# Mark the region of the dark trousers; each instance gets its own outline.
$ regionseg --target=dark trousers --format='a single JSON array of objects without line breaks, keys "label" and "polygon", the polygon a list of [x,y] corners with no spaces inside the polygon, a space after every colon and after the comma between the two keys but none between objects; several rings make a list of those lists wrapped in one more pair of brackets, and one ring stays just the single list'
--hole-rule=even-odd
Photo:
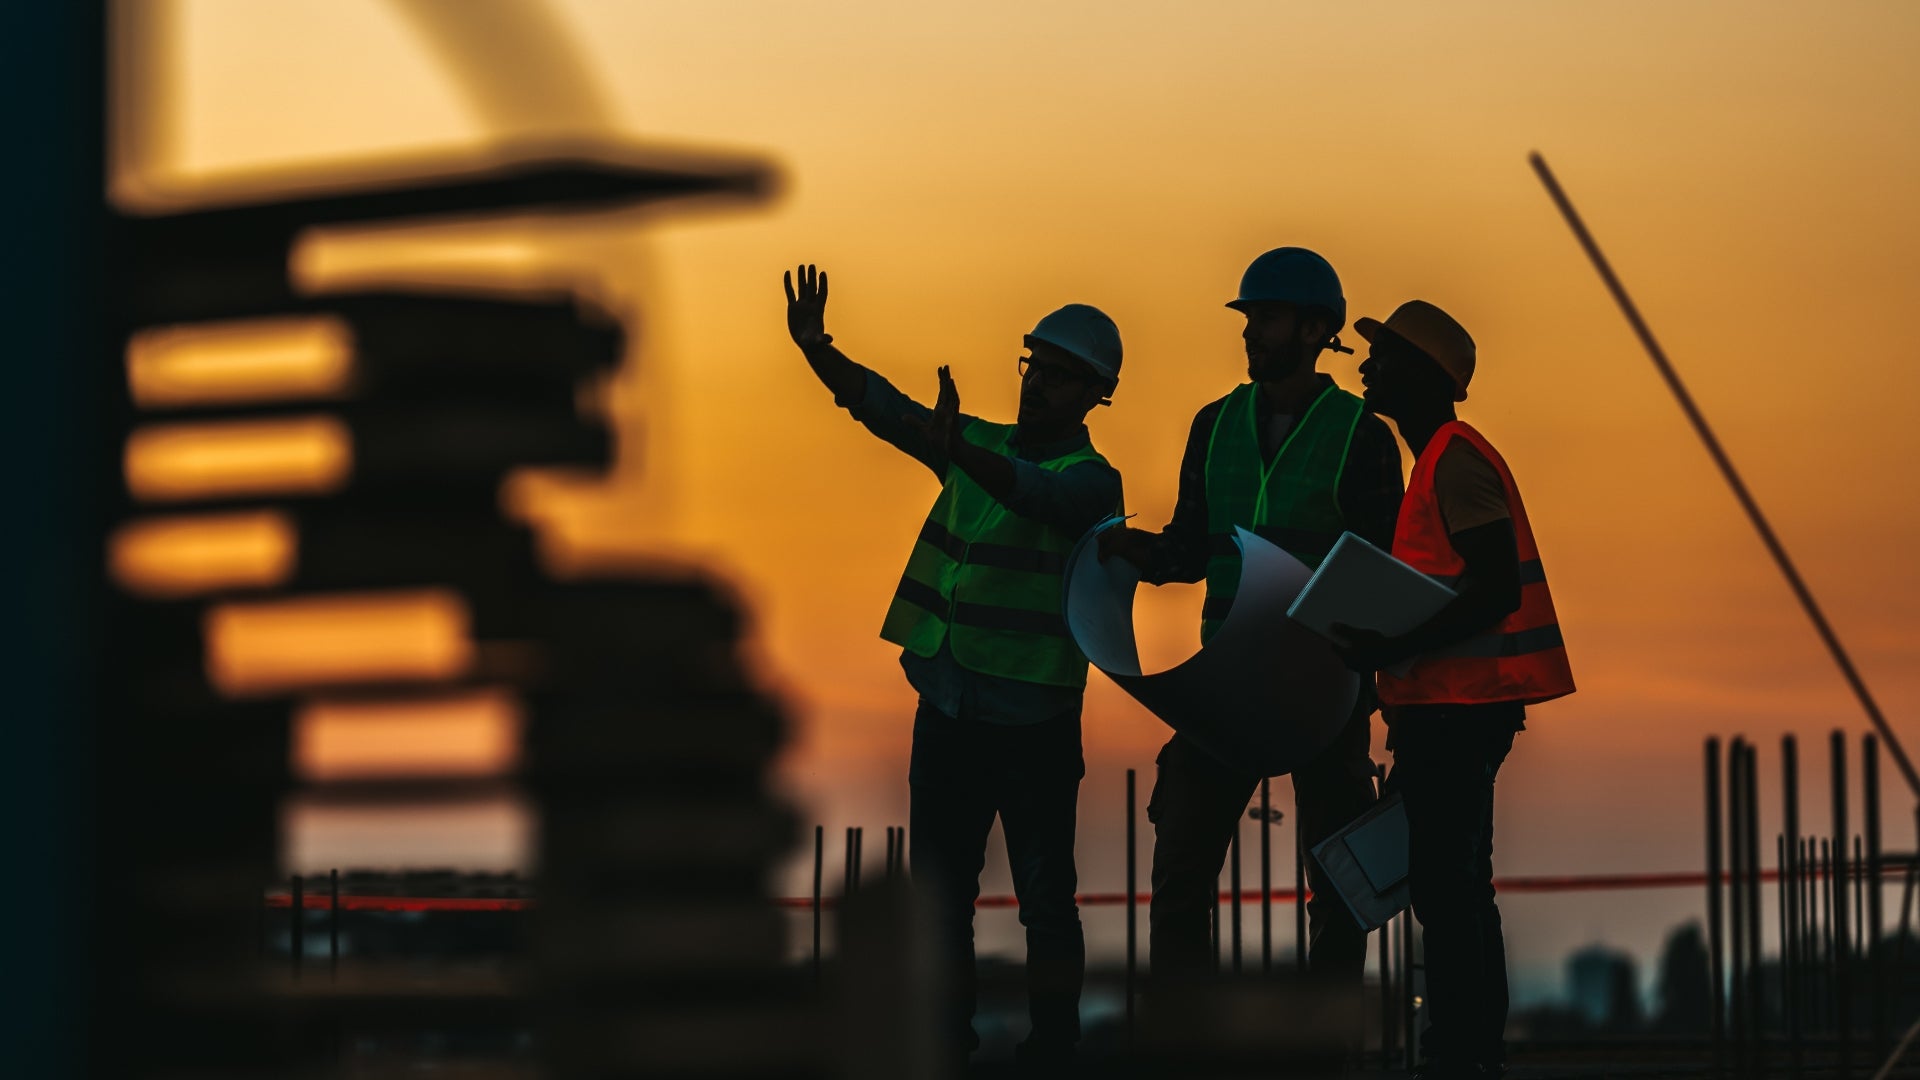
[{"label": "dark trousers", "polygon": [[1424,1038],[1426,1054],[1435,1060],[1493,1065],[1504,1061],[1504,1030],[1508,1009],[1508,986],[1502,926],[1492,883],[1493,800],[1495,778],[1515,739],[1514,710],[1471,706],[1420,706],[1396,710],[1389,739],[1395,760],[1389,783],[1404,797],[1409,830],[1409,879],[1413,909],[1423,931],[1429,1026]]},{"label": "dark trousers", "polygon": [[[1174,982],[1211,972],[1213,961],[1210,921],[1221,869],[1236,829],[1261,778],[1239,770],[1176,734],[1162,749],[1147,814],[1155,829],[1151,884],[1149,960],[1156,983]],[[1369,745],[1370,694],[1365,696],[1329,749],[1292,775],[1300,826],[1310,847],[1367,810],[1375,801]],[[1309,970],[1317,977],[1358,992],[1365,967],[1367,937],[1309,856],[1306,873],[1314,894],[1309,906]]]},{"label": "dark trousers", "polygon": [[973,917],[990,830],[997,814],[1001,821],[1028,951],[1026,969],[1033,1042],[1071,1045],[1080,1038],[1078,1004],[1085,970],[1084,936],[1077,909],[1074,843],[1078,785],[1085,772],[1078,711],[1029,726],[1005,726],[951,718],[922,702],[915,717],[910,773],[911,870],[916,889],[929,902],[948,979],[946,1010],[952,1036],[964,1050],[979,1044],[971,1025],[976,993]]}]

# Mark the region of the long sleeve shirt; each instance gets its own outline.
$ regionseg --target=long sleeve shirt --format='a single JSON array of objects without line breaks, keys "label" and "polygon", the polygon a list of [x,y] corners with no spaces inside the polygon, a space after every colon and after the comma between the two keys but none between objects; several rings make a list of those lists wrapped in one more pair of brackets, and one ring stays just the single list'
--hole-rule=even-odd
[{"label": "long sleeve shirt", "polygon": [[[1083,694],[1080,689],[1039,684],[979,673],[959,665],[945,641],[934,657],[922,657],[903,650],[900,662],[909,682],[925,701],[949,717],[1006,725],[1032,724],[1079,711]],[[1090,443],[1085,427],[1058,441],[1028,445],[1015,436],[1014,486],[1003,502],[1014,513],[1041,521],[1076,537],[1115,512],[1122,502],[1121,478],[1117,470],[1103,461],[1083,461],[1055,473],[1036,464],[1066,455]],[[928,467],[943,484],[950,466],[943,453],[931,444],[921,426],[932,416],[932,409],[913,400],[869,369],[858,401],[836,401],[873,434]],[[963,425],[977,418],[961,413]]]},{"label": "long sleeve shirt", "polygon": [[[1400,450],[1391,430],[1376,415],[1365,413],[1357,424],[1335,495],[1348,529],[1384,550],[1390,549],[1404,489]],[[1193,421],[1180,468],[1178,494],[1172,519],[1158,536],[1149,565],[1141,578],[1152,584],[1201,581],[1208,561],[1210,524],[1207,500],[1206,463],[1213,430],[1225,400],[1224,396],[1202,408]],[[1265,394],[1256,394],[1256,414],[1264,459],[1271,462],[1299,418],[1274,412]],[[1334,385],[1330,375],[1319,375],[1321,389]]]}]

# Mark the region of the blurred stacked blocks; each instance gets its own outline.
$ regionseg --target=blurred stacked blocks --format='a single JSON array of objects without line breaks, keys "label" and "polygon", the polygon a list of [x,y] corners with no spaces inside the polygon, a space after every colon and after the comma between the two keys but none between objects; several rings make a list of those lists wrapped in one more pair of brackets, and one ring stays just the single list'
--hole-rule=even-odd
[{"label": "blurred stacked blocks", "polygon": [[[125,437],[124,484],[109,549],[116,586],[103,642],[115,680],[102,726],[98,833],[105,838],[97,964],[105,974],[106,1076],[370,1075],[347,1051],[374,1032],[427,1032],[452,1024],[533,1031],[515,1074],[567,1077],[813,1076],[808,996],[785,967],[781,917],[766,893],[770,869],[794,839],[791,818],[768,794],[765,772],[784,735],[780,709],[752,686],[737,650],[743,613],[724,591],[696,576],[547,576],[530,529],[501,514],[502,481],[530,465],[607,470],[613,433],[577,406],[582,384],[601,377],[623,356],[623,327],[575,299],[389,291],[303,296],[288,271],[292,245],[307,229],[537,210],[582,213],[690,196],[758,197],[767,182],[761,165],[600,154],[500,161],[299,197],[113,220],[113,332],[130,364],[114,421]],[[538,819],[538,898],[521,953],[499,971],[347,964],[338,972],[268,963],[261,953],[261,892],[281,880],[276,815],[290,793],[340,804],[454,803],[477,788],[523,796]],[[290,728],[302,708],[427,704],[478,692],[506,698],[520,719],[518,765],[490,778],[403,774],[315,783],[290,772]],[[169,344],[259,321],[304,327],[340,342],[345,367],[243,394],[195,391],[194,368],[170,360]],[[266,667],[241,663],[251,636],[293,632],[317,617],[348,638]],[[362,651],[396,633],[394,649],[356,658],[352,618],[372,619]]]}]

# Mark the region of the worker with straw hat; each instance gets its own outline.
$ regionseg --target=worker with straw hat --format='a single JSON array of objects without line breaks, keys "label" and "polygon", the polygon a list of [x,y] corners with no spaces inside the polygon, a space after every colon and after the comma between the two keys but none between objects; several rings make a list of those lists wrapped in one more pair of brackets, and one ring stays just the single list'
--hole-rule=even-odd
[{"label": "worker with straw hat", "polygon": [[1430,1027],[1422,1043],[1427,1060],[1415,1075],[1432,1079],[1499,1077],[1505,1071],[1503,1034],[1508,1006],[1504,940],[1491,880],[1494,779],[1524,724],[1527,706],[1569,694],[1575,689],[1539,549],[1516,482],[1504,459],[1476,429],[1456,417],[1455,403],[1465,400],[1476,366],[1476,344],[1461,324],[1435,305],[1414,299],[1400,306],[1384,321],[1360,318],[1354,328],[1371,346],[1359,369],[1369,410],[1393,420],[1416,460],[1393,536],[1392,553],[1403,562],[1452,586],[1458,595],[1424,624],[1395,636],[1335,624],[1345,660],[1357,671],[1376,671],[1395,764],[1388,784],[1405,799],[1409,836],[1409,881],[1414,912],[1423,927]]}]

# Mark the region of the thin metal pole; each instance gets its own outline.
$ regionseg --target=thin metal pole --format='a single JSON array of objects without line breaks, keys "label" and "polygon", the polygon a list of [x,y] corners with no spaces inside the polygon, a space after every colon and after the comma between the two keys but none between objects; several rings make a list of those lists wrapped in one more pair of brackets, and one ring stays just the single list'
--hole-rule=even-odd
[{"label": "thin metal pole", "polygon": [[1664,352],[1540,153],[1530,155],[1531,165],[1562,214],[1726,480],[1877,731],[1884,740],[1915,798],[1920,801],[1920,778],[1850,658],[1787,553]]},{"label": "thin metal pole", "polygon": [[1223,885],[1217,871],[1211,901],[1210,938],[1212,961],[1212,970],[1217,973],[1221,966],[1221,943],[1222,935],[1220,897]]},{"label": "thin metal pole", "polygon": [[1414,973],[1416,969],[1413,919],[1403,917],[1401,921],[1401,963],[1400,992],[1403,1010],[1405,1039],[1403,1045],[1405,1067],[1410,1070],[1415,1066],[1418,1038],[1416,1027],[1415,984]]},{"label": "thin metal pole", "polygon": [[1764,973],[1762,961],[1762,924],[1761,885],[1763,873],[1759,841],[1760,828],[1758,786],[1757,748],[1749,743],[1744,746],[1744,836],[1747,847],[1746,861],[1748,876],[1746,881],[1749,943],[1748,977],[1749,981],[1748,1004],[1750,1055],[1754,1075],[1764,1077],[1768,1071],[1763,1045],[1766,1028],[1764,996]]},{"label": "thin metal pole", "polygon": [[1136,838],[1136,770],[1131,768],[1126,770],[1125,795],[1125,812],[1126,936],[1125,1007],[1126,1031],[1130,1045],[1134,1034],[1137,968],[1137,895]]},{"label": "thin metal pole", "polygon": [[290,915],[290,953],[291,973],[297,980],[301,974],[304,955],[304,888],[302,876],[296,872],[291,880]]},{"label": "thin metal pole", "polygon": [[1789,910],[1791,864],[1785,834],[1777,833],[1776,840],[1777,894],[1776,898],[1778,930],[1780,945],[1778,966],[1781,1008],[1788,1025],[1788,1037],[1791,1077],[1800,1076],[1800,1055],[1798,1043],[1797,1020],[1793,1014],[1790,958],[1792,951],[1792,935]]},{"label": "thin metal pole", "polygon": [[1391,1068],[1391,1056],[1394,1044],[1393,1033],[1394,1003],[1390,954],[1392,943],[1393,919],[1389,918],[1379,929],[1378,953],[1381,1044],[1381,1069]]},{"label": "thin metal pole", "polygon": [[841,896],[851,896],[854,889],[854,855],[852,855],[852,827],[850,823],[847,827],[847,860],[843,869],[847,878],[841,885]]},{"label": "thin metal pole", "polygon": [[1832,762],[1833,839],[1831,848],[1835,955],[1837,959],[1833,992],[1836,1020],[1838,1074],[1843,1078],[1851,1075],[1851,1016],[1852,946],[1848,925],[1849,907],[1848,885],[1850,878],[1847,860],[1849,795],[1847,776],[1845,734],[1836,728],[1830,735],[1830,751]]},{"label": "thin metal pole", "polygon": [[1824,1000],[1824,1019],[1830,1033],[1833,1029],[1836,1014],[1834,969],[1835,961],[1833,926],[1833,911],[1834,903],[1831,838],[1821,838],[1820,843],[1820,902],[1821,908],[1820,945],[1822,953],[1820,994]]},{"label": "thin metal pole", "polygon": [[1726,1068],[1726,958],[1724,953],[1723,878],[1724,871],[1720,740],[1710,737],[1705,744],[1705,759],[1707,888],[1711,1038],[1715,1073],[1724,1073]]},{"label": "thin metal pole", "polygon": [[1730,1003],[1730,1037],[1734,1075],[1744,1077],[1748,1071],[1747,1049],[1748,1045],[1746,927],[1746,845],[1744,841],[1744,796],[1743,740],[1737,737],[1730,743],[1727,760],[1727,848],[1729,871],[1728,905],[1730,934],[1728,943],[1731,960],[1731,977],[1728,988]]},{"label": "thin metal pole", "polygon": [[816,983],[820,980],[822,959],[821,955],[823,875],[824,859],[824,827],[816,823],[814,835],[814,853],[812,889],[812,973]]},{"label": "thin metal pole", "polygon": [[1236,976],[1242,972],[1242,919],[1241,844],[1242,826],[1236,814],[1235,828],[1230,841],[1229,864],[1231,947],[1231,970]]},{"label": "thin metal pole", "polygon": [[1305,851],[1304,836],[1298,804],[1298,790],[1296,784],[1294,844],[1295,852],[1295,890],[1296,972],[1304,974],[1308,969],[1307,890],[1305,872]]},{"label": "thin metal pole", "polygon": [[1801,861],[1801,900],[1801,1022],[1802,1031],[1814,1030],[1820,1021],[1818,982],[1820,975],[1820,929],[1816,924],[1820,910],[1820,899],[1814,895],[1814,883],[1818,878],[1818,852],[1810,836],[1803,836],[1798,854]]},{"label": "thin metal pole", "polygon": [[1272,970],[1272,918],[1270,778],[1262,778],[1260,789],[1260,822],[1261,937],[1262,975],[1270,975]]},{"label": "thin metal pole", "polygon": [[1782,940],[1781,965],[1782,1006],[1786,1018],[1790,1074],[1797,1079],[1804,1069],[1804,1056],[1799,978],[1803,961],[1800,910],[1800,882],[1799,784],[1796,739],[1789,733],[1781,739],[1783,831],[1779,855]]},{"label": "thin metal pole", "polygon": [[1863,871],[1865,862],[1863,838],[1857,832],[1853,837],[1853,859],[1850,869],[1850,888],[1853,894],[1852,919],[1852,957],[1856,960],[1865,956],[1866,941],[1864,932],[1866,880]]},{"label": "thin metal pole", "polygon": [[340,958],[340,905],[339,874],[337,869],[331,869],[329,874],[329,978],[337,978]]},{"label": "thin metal pole", "polygon": [[1801,963],[1798,977],[1800,1001],[1803,1007],[1802,1018],[1803,1033],[1815,1028],[1817,1020],[1817,1000],[1814,990],[1817,956],[1814,928],[1814,916],[1817,906],[1813,894],[1814,866],[1812,841],[1808,838],[1802,837],[1797,855],[1800,872],[1798,883],[1799,939]]}]

